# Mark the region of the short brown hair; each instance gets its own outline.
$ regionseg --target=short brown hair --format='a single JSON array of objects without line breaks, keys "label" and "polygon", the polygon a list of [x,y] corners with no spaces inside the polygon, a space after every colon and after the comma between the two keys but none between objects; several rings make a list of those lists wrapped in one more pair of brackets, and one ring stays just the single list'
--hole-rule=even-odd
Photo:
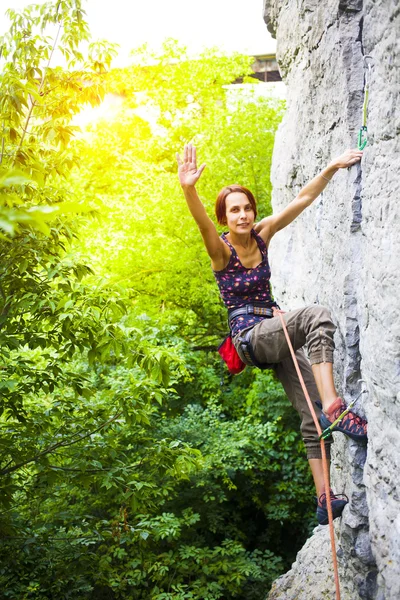
[{"label": "short brown hair", "polygon": [[224,187],[219,193],[216,200],[215,208],[215,212],[218,223],[222,225],[226,225],[226,199],[228,195],[234,192],[239,192],[244,193],[247,197],[251,205],[255,218],[257,214],[256,201],[251,191],[245,187],[237,184],[235,184],[228,186]]}]

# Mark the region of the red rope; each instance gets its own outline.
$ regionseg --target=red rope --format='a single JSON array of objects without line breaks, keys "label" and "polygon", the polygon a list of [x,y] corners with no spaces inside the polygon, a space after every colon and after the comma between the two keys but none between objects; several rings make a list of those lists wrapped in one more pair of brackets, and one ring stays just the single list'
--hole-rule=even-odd
[{"label": "red rope", "polygon": [[[320,439],[324,479],[329,525],[333,564],[336,593],[336,600],[340,600],[340,587],[337,560],[336,551],[331,502],[330,494],[329,473],[324,439]],[[293,347],[290,340],[286,325],[283,316],[284,312],[277,309],[275,309],[274,314],[278,314],[281,320],[283,329],[292,357],[301,386],[312,416],[319,436],[323,434],[311,400],[304,382]]]}]

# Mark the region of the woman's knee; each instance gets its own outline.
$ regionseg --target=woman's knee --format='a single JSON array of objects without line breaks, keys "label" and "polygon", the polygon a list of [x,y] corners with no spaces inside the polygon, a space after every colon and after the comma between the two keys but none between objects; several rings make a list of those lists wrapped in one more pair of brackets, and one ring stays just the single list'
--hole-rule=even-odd
[{"label": "woman's knee", "polygon": [[334,335],[336,328],[332,320],[330,310],[323,306],[315,305],[309,307],[310,312],[309,321],[309,327],[307,337],[307,345],[311,364],[323,362],[333,362],[333,351],[335,347],[334,340]]},{"label": "woman's knee", "polygon": [[305,308],[309,311],[311,320],[314,321],[316,326],[323,324],[328,325],[335,330],[337,330],[333,322],[330,310],[324,306],[318,305],[311,305]]}]

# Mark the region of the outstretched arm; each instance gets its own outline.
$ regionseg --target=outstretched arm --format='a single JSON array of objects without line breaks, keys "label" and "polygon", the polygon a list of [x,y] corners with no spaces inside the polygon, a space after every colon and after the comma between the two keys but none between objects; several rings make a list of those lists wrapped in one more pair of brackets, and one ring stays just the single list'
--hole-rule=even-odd
[{"label": "outstretched arm", "polygon": [[229,260],[229,250],[227,246],[220,238],[214,224],[208,215],[198,195],[195,185],[199,179],[206,165],[204,164],[197,168],[196,148],[191,144],[187,144],[184,148],[184,155],[182,160],[178,153],[176,156],[178,164],[178,176],[189,209],[198,226],[208,253],[211,259],[213,270],[221,270],[225,267]]},{"label": "outstretched arm", "polygon": [[361,160],[363,153],[351,148],[335,159],[303,188],[292,202],[278,214],[267,217],[259,222],[254,228],[267,243],[272,238],[275,233],[288,225],[307,207],[319,196],[338,169],[350,167]]}]

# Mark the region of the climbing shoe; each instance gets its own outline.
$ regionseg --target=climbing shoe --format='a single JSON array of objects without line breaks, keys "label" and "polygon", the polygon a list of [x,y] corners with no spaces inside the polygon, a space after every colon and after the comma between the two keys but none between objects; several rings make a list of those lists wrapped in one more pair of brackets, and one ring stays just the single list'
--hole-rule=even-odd
[{"label": "climbing shoe", "polygon": [[[332,431],[339,431],[355,440],[367,440],[367,422],[362,418],[350,411],[332,428]],[[320,423],[323,430],[327,429],[346,409],[346,407],[341,398],[337,398],[335,402],[331,406],[328,414],[322,412],[320,418]]]},{"label": "climbing shoe", "polygon": [[[349,501],[347,496],[343,494],[338,495],[334,495],[332,489],[330,489],[330,496],[332,512],[333,519],[340,517],[342,513],[345,506]],[[317,502],[317,509],[316,513],[318,522],[321,525],[327,525],[329,521],[328,518],[327,501],[325,492],[318,498],[314,498]]]}]

